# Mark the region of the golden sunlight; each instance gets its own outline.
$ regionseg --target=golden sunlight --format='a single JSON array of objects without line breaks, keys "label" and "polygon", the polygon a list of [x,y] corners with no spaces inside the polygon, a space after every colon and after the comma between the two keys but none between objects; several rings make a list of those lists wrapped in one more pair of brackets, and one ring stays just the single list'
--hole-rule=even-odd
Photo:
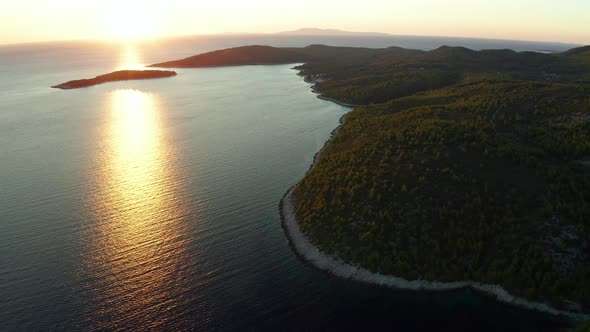
[{"label": "golden sunlight", "polygon": [[141,54],[139,48],[133,43],[127,43],[124,45],[122,45],[121,51],[118,63],[116,67],[117,70],[145,70],[146,68],[142,62]]},{"label": "golden sunlight", "polygon": [[183,258],[187,249],[185,241],[179,240],[187,232],[182,215],[186,213],[171,151],[158,101],[157,95],[135,90],[124,89],[111,92],[104,114],[104,125],[101,129],[104,145],[97,157],[94,179],[88,206],[92,207],[98,227],[91,229],[101,234],[88,244],[92,247],[85,260],[89,267],[101,267],[98,276],[99,285],[93,294],[99,302],[107,304],[103,310],[95,314],[105,321],[127,317],[130,312],[141,313],[143,308],[149,308],[158,315],[153,320],[147,319],[153,328],[171,321],[175,318],[170,309],[182,304],[187,279],[177,268],[183,264]]},{"label": "golden sunlight", "polygon": [[102,32],[105,38],[113,40],[121,40],[125,41],[134,40],[140,40],[156,38],[161,32],[164,12],[157,10],[159,6],[155,6],[150,2],[131,0],[112,2],[102,7],[104,9],[98,14]]}]

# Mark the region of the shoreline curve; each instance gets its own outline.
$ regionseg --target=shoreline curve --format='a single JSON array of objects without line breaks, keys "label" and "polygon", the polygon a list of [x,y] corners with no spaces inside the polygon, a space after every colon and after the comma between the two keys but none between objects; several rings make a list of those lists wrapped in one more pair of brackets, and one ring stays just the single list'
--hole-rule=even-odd
[{"label": "shoreline curve", "polygon": [[[328,255],[311,243],[300,229],[295,214],[292,194],[299,182],[285,193],[279,203],[281,225],[294,252],[301,260],[310,264],[315,268],[336,277],[366,284],[396,289],[416,291],[434,291],[438,292],[458,290],[468,288],[492,297],[496,300],[507,304],[526,309],[551,314],[555,316],[563,316],[577,320],[584,321],[590,319],[590,314],[578,313],[557,309],[545,303],[532,301],[514,296],[502,287],[498,285],[486,284],[469,280],[448,282],[421,280],[409,280],[399,277],[372,272],[358,265],[348,263],[334,255]],[[312,170],[328,145],[344,123],[347,113],[340,118],[340,124],[334,129],[322,148],[316,153],[306,174]],[[354,106],[326,98],[321,98],[318,93],[318,98],[334,102],[339,105],[349,107]]]}]

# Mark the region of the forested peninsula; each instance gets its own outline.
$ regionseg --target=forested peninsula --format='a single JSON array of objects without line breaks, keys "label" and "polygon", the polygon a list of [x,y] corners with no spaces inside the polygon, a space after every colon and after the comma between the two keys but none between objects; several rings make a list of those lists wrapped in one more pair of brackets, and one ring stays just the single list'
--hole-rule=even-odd
[{"label": "forested peninsula", "polygon": [[305,63],[296,67],[322,97],[358,106],[344,117],[342,124],[318,156],[313,167],[288,195],[298,226],[308,241],[325,254],[376,273],[412,280],[451,282],[468,280],[500,286],[515,296],[573,313],[590,313],[590,46],[558,54],[493,50],[475,51],[459,47],[443,47],[430,51],[411,50],[394,47],[379,49],[333,47],[313,45],[304,48],[240,47],[154,65],[160,67],[199,67],[258,64]]}]

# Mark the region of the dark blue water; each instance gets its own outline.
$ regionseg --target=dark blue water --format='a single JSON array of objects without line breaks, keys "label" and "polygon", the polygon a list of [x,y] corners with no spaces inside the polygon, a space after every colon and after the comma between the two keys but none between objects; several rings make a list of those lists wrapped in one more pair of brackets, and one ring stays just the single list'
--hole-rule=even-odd
[{"label": "dark blue water", "polygon": [[[61,82],[183,56],[206,50],[253,42],[230,37],[218,39],[176,40],[161,44],[127,46],[84,43],[38,44],[0,47],[0,330],[113,330],[117,329],[200,330],[313,330],[394,329],[550,330],[564,323],[553,317],[508,306],[468,291],[445,293],[423,293],[389,290],[335,279],[301,263],[292,252],[279,222],[278,203],[287,189],[301,179],[318,151],[347,109],[316,98],[302,79],[288,66],[254,66],[208,69],[180,70],[177,78],[113,83],[78,90],[64,91],[47,88]],[[307,44],[318,40],[282,39],[275,44]]]}]

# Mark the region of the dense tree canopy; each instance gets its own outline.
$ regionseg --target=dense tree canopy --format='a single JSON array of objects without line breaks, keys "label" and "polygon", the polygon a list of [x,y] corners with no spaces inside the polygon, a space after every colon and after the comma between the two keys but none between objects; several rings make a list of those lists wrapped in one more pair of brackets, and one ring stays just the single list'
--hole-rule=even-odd
[{"label": "dense tree canopy", "polygon": [[298,185],[294,193],[297,218],[304,232],[323,250],[375,271],[412,279],[449,280],[473,280],[501,285],[516,295],[547,302],[564,309],[589,311],[590,303],[590,89],[587,66],[582,61],[563,55],[546,55],[497,51],[476,52],[463,49],[443,48],[441,60],[431,60],[432,52],[382,59],[375,57],[361,61],[307,64],[302,66],[303,75],[320,82],[315,86],[324,96],[365,105],[350,112],[312,169]]},{"label": "dense tree canopy", "polygon": [[500,285],[514,294],[573,311],[590,311],[590,47],[582,47],[560,54],[546,54],[505,50],[474,51],[458,47],[443,47],[428,52],[394,47],[379,49],[334,47],[313,45],[303,48],[280,48],[252,46],[223,50],[156,65],[170,67],[193,67],[305,62],[297,68],[323,97],[361,106],[350,112],[312,169],[296,187],[294,193],[296,214],[302,230],[321,249],[371,270],[412,279],[451,280],[472,280]]}]

